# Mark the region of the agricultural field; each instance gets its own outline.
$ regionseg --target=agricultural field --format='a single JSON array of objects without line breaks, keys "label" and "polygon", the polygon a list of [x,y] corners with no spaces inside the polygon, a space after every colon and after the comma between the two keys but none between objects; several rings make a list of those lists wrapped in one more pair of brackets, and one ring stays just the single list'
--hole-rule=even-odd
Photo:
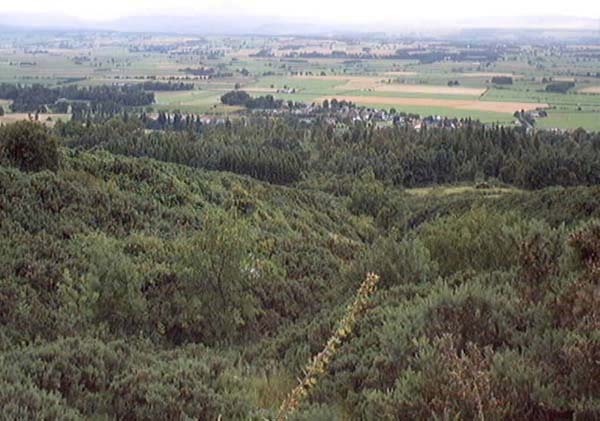
[{"label": "agricultural field", "polygon": [[[272,95],[276,99],[312,104],[334,99],[350,101],[360,106],[433,116],[480,119],[483,123],[515,124],[514,112],[544,110],[548,115],[537,120],[536,126],[542,128],[600,130],[600,92],[600,56],[595,45],[553,47],[541,45],[510,45],[498,51],[483,43],[477,47],[484,60],[469,57],[469,48],[448,41],[362,40],[279,37],[211,37],[105,33],[91,34],[62,34],[51,37],[4,35],[0,40],[0,83],[41,84],[52,86],[97,86],[117,84],[138,84],[148,81],[183,81],[194,85],[191,90],[172,92],[156,91],[155,111],[180,111],[185,113],[227,115],[239,112],[241,108],[221,105],[220,96],[234,89],[241,89],[254,96]],[[546,86],[559,81],[573,82],[573,88],[564,93],[550,92]],[[511,83],[496,83],[500,79],[508,79]]]}]

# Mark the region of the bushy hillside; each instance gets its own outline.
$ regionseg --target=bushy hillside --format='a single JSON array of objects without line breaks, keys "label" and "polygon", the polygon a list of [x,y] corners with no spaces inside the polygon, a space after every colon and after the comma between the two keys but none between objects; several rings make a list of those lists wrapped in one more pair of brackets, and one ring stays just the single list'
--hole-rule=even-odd
[{"label": "bushy hillside", "polygon": [[310,358],[324,348],[368,271],[381,277],[366,312],[341,342],[311,391],[289,419],[555,419],[559,417],[593,419],[600,415],[600,288],[598,283],[600,262],[600,187],[551,187],[529,192],[493,181],[405,190],[368,168],[351,177],[349,171],[319,170],[314,162],[301,179],[282,186],[229,172],[205,170],[182,160],[139,158],[139,151],[93,142],[84,147],[61,127],[54,135],[28,122],[0,130],[0,409],[6,419],[273,419]]}]

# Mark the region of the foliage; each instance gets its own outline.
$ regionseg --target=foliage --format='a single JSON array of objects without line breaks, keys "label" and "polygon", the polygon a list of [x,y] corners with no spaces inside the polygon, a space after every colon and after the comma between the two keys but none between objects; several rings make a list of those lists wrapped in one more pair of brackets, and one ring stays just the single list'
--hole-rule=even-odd
[{"label": "foliage", "polygon": [[503,85],[512,85],[513,83],[513,78],[509,76],[493,76],[491,80],[492,84]]},{"label": "foliage", "polygon": [[23,171],[40,171],[45,169],[53,171],[56,171],[59,165],[59,160],[58,141],[47,130],[44,126],[30,122],[24,121],[0,128],[0,162],[4,161],[11,165],[18,167]]},{"label": "foliage", "polygon": [[[8,419],[274,419],[286,394],[292,393],[295,411],[289,419],[596,419],[600,411],[598,264],[600,260],[598,134],[526,132],[468,124],[458,130],[375,128],[363,122],[348,121],[333,128],[325,121],[304,122],[296,118],[251,116],[212,125],[164,114],[169,123],[148,132],[148,123],[134,117],[113,119],[104,123],[76,121],[56,124],[52,132],[30,122],[0,128],[2,157],[0,164],[0,412]],[[347,308],[367,271],[380,274],[377,293]],[[28,148],[27,156],[7,152],[10,143]],[[308,374],[294,393],[294,378]]]},{"label": "foliage", "polygon": [[562,93],[563,94],[567,93],[569,90],[575,87],[575,83],[571,81],[558,81],[547,84],[545,88],[546,92]]},{"label": "foliage", "polygon": [[0,88],[0,98],[12,100],[11,108],[13,112],[45,112],[48,106],[54,106],[60,98],[72,101],[89,101],[95,105],[102,104],[109,104],[112,109],[116,108],[148,105],[154,103],[154,94],[145,92],[140,86],[133,85],[117,86],[101,86],[81,87],[70,85],[51,88],[36,83],[30,86],[1,83]]},{"label": "foliage", "polygon": [[[143,156],[207,169],[236,172],[274,183],[289,183],[301,180],[304,174],[334,176],[366,177],[371,171],[376,180],[388,186],[410,187],[449,183],[495,180],[528,189],[540,189],[551,186],[588,186],[600,183],[600,135],[596,133],[559,133],[543,131],[528,133],[519,128],[489,127],[466,121],[463,126],[453,130],[430,128],[420,131],[411,128],[391,127],[375,128],[365,122],[346,120],[339,129],[331,126],[326,119],[316,118],[310,123],[292,115],[281,117],[248,116],[242,119],[199,127],[196,119],[175,114],[150,123],[144,114],[137,118],[123,117],[104,123],[82,125],[77,121],[57,125],[57,131],[68,139],[69,145],[89,148],[102,147],[114,153],[136,156]],[[142,126],[192,131],[196,133],[142,133]]]},{"label": "foliage", "polygon": [[517,264],[518,248],[526,233],[527,227],[518,214],[512,213],[505,214],[483,208],[476,208],[463,215],[445,217],[424,225],[420,229],[419,236],[431,253],[432,259],[438,263],[441,273],[445,275],[449,275],[460,270],[474,270],[478,271],[508,269],[513,265]]}]

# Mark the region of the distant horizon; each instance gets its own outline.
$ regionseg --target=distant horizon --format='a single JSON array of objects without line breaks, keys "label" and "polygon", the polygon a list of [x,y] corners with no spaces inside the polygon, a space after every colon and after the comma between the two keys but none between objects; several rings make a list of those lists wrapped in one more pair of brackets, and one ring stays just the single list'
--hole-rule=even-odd
[{"label": "distant horizon", "polygon": [[59,24],[63,21],[90,27],[109,26],[124,21],[137,19],[164,18],[178,19],[249,20],[256,22],[286,22],[313,26],[363,28],[367,30],[386,31],[399,25],[426,29],[473,27],[539,28],[550,29],[598,29],[600,25],[600,2],[591,3],[587,0],[571,0],[567,2],[548,2],[544,0],[505,0],[500,4],[491,4],[474,0],[457,0],[450,2],[443,0],[421,0],[417,2],[402,3],[385,0],[371,0],[367,3],[356,0],[306,0],[293,2],[277,0],[174,0],[167,2],[156,0],[104,0],[100,2],[82,2],[78,0],[57,0],[50,2],[43,0],[22,0],[0,6],[0,16],[14,16],[38,18],[51,17],[52,24]]},{"label": "distant horizon", "polygon": [[[354,32],[399,34],[411,32],[442,32],[475,29],[553,30],[564,31],[597,31],[600,37],[600,19],[577,16],[548,15],[467,17],[459,19],[444,19],[432,17],[406,17],[385,21],[375,20],[371,22],[340,22],[323,19],[319,20],[311,20],[305,17],[297,17],[258,15],[252,15],[241,13],[197,13],[185,15],[176,12],[162,13],[151,11],[106,19],[95,20],[66,13],[28,12],[4,12],[0,7],[0,27],[8,27],[16,29],[101,30],[128,32],[197,33],[223,34],[239,34],[256,32],[259,36],[262,29],[266,35],[273,35],[269,27],[281,26],[281,34],[293,35],[299,30],[312,33],[341,32]],[[287,25],[289,32],[285,31]]]}]

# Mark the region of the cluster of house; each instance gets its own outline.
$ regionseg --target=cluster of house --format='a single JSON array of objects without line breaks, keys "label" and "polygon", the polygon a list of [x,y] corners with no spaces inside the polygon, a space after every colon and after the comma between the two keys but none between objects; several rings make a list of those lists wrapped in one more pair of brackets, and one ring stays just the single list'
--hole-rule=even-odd
[{"label": "cluster of house", "polygon": [[345,123],[366,122],[374,125],[378,128],[395,126],[400,127],[409,127],[418,130],[425,128],[432,128],[455,129],[462,127],[467,123],[462,119],[450,118],[439,116],[432,116],[422,117],[417,114],[398,112],[394,110],[387,110],[357,106],[351,103],[342,103],[343,105],[334,108],[330,106],[326,107],[320,104],[313,103],[309,105],[290,107],[286,104],[280,109],[266,110],[258,110],[254,113],[273,115],[281,115],[290,114],[297,117],[306,123],[311,123],[319,119],[332,126],[338,126]]},{"label": "cluster of house", "polygon": [[543,109],[538,109],[534,110],[527,111],[523,110],[514,112],[515,124],[520,125],[528,131],[532,131],[535,127],[536,120],[540,118],[544,118],[548,116],[547,112]]}]

